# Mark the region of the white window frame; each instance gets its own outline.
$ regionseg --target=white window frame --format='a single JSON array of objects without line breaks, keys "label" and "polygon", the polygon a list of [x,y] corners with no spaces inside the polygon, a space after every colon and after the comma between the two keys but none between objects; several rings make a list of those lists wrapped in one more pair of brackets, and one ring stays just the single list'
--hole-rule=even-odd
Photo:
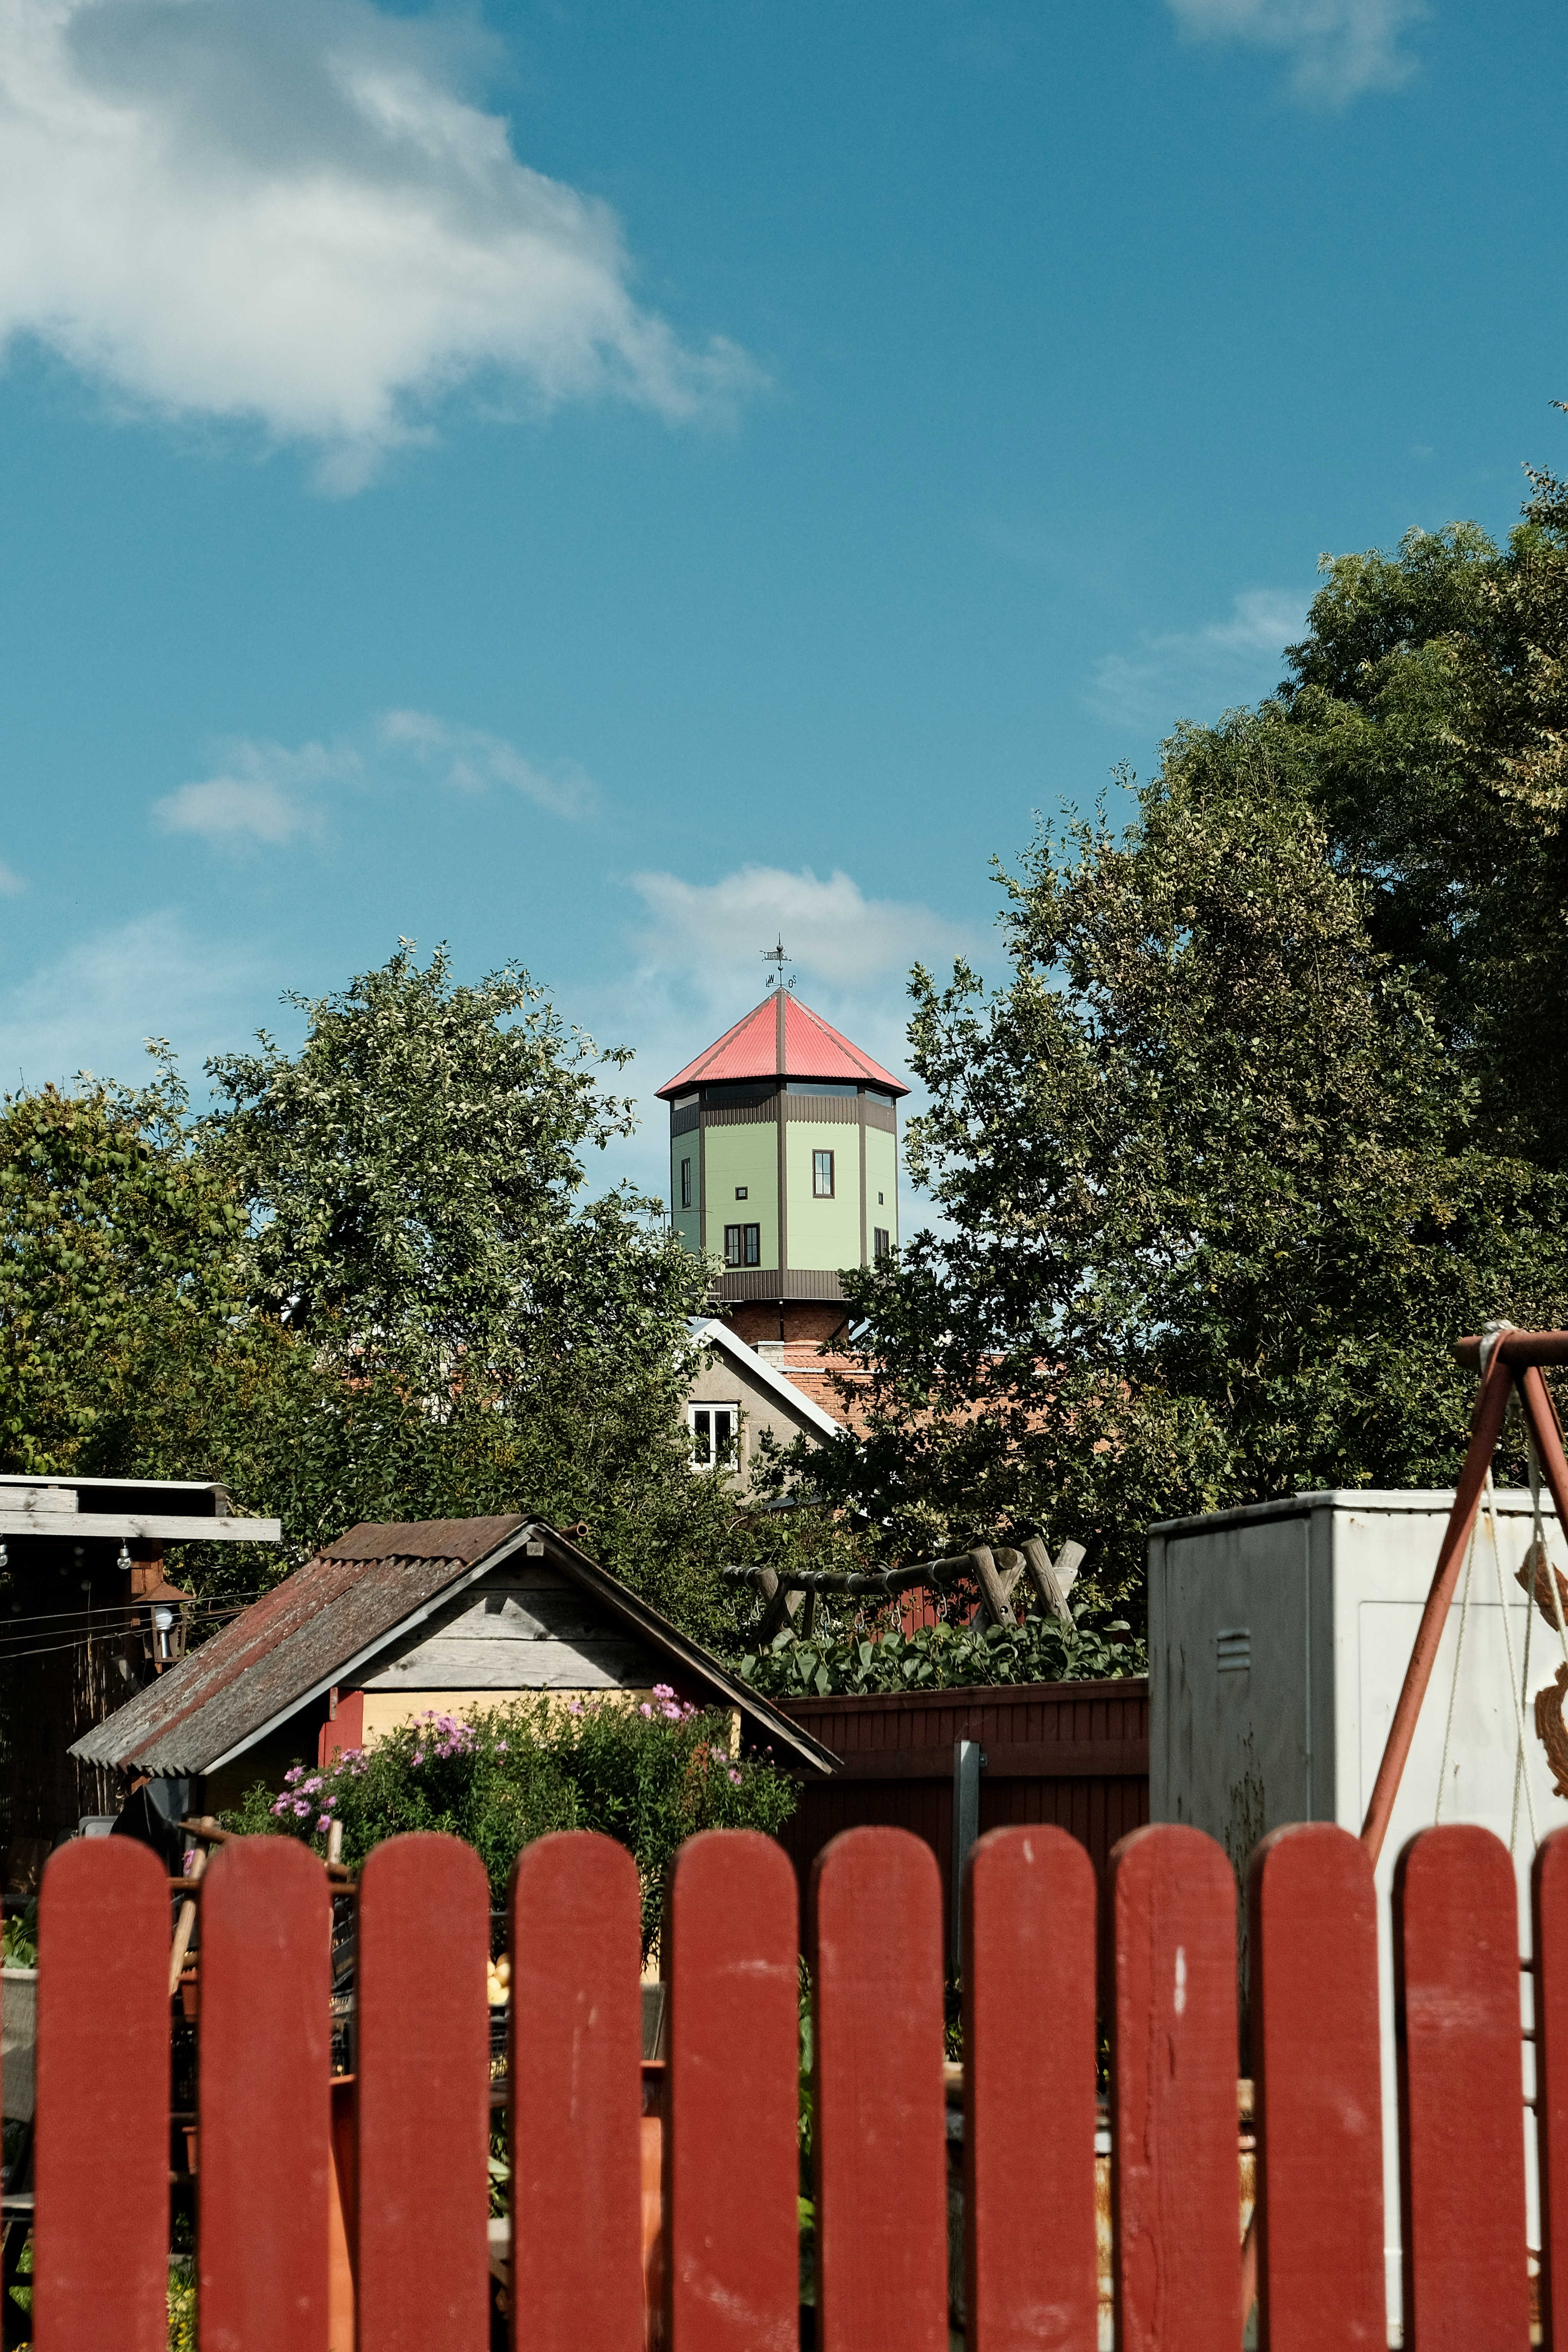
[{"label": "white window frame", "polygon": [[[695,1469],[738,1468],[740,1461],[741,1407],[739,1400],[699,1400],[689,1401],[687,1407],[688,1426],[692,1437]],[[721,1456],[717,1454],[713,1419],[714,1414],[728,1414],[731,1419],[728,1451]],[[709,1426],[705,1433],[698,1429],[698,1415],[706,1416]],[[705,1445],[705,1454],[697,1449]]]}]

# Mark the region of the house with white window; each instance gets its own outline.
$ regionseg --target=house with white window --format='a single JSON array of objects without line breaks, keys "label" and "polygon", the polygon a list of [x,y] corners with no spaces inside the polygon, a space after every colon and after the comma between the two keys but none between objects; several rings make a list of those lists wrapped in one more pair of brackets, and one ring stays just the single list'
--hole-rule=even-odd
[{"label": "house with white window", "polygon": [[729,1325],[714,1318],[694,1326],[706,1357],[689,1391],[687,1412],[697,1464],[728,1468],[738,1482],[747,1478],[762,1433],[768,1432],[784,1446],[803,1435],[817,1443],[841,1435],[844,1423],[792,1381],[779,1364],[741,1339]]}]

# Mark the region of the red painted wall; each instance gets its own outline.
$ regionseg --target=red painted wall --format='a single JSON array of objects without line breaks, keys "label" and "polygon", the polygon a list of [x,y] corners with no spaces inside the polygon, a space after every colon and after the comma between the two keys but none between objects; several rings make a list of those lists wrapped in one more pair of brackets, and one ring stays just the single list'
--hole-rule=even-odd
[{"label": "red painted wall", "polygon": [[782,1838],[796,1866],[804,1898],[816,1854],[838,1831],[868,1822],[912,1830],[931,1846],[942,1876],[944,1908],[951,1903],[952,1749],[958,1738],[977,1739],[986,1755],[980,1784],[980,1831],[1011,1823],[1050,1822],[1064,1828],[1085,1846],[1100,1873],[1117,1840],[1149,1821],[1148,1683],[1140,1679],[999,1686],[783,1702],[780,1709],[839,1755],[845,1768],[829,1781],[807,1784]]},{"label": "red painted wall", "polygon": [[335,1716],[323,1722],[321,1727],[318,1743],[318,1767],[324,1769],[343,1748],[360,1748],[363,1744],[364,1697],[363,1691],[338,1694]]}]

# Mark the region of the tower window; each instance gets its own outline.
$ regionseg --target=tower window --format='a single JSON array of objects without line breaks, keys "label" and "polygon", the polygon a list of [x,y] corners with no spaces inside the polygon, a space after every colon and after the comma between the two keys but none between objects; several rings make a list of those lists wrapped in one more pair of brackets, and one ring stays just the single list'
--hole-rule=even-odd
[{"label": "tower window", "polygon": [[835,1193],[835,1153],[831,1150],[817,1150],[813,1153],[814,1196],[819,1198],[832,1198]]},{"label": "tower window", "polygon": [[737,1223],[726,1225],[724,1231],[724,1254],[726,1265],[731,1267],[755,1266],[760,1264],[760,1223]]},{"label": "tower window", "polygon": [[735,1198],[739,1201],[745,1201],[748,1197],[748,1187],[744,1185],[740,1185],[735,1188]]},{"label": "tower window", "polygon": [[879,1190],[878,1196],[878,1202],[879,1206],[884,1204],[884,1192]]},{"label": "tower window", "polygon": [[698,1467],[718,1467],[736,1461],[740,1412],[738,1404],[693,1403],[688,1406],[689,1423],[692,1433],[694,1460]]},{"label": "tower window", "polygon": [[692,1208],[692,1163],[690,1158],[683,1158],[680,1162],[680,1205],[683,1211]]},{"label": "tower window", "polygon": [[889,1234],[887,1228],[874,1228],[873,1244],[873,1254],[875,1258],[879,1259],[889,1255]]}]

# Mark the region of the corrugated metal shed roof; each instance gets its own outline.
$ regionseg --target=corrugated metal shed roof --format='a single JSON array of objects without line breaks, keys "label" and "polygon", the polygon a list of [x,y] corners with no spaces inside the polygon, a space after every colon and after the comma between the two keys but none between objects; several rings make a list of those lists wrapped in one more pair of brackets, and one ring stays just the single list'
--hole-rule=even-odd
[{"label": "corrugated metal shed roof", "polygon": [[656,1093],[663,1098],[697,1084],[788,1076],[799,1078],[874,1085],[903,1097],[910,1089],[788,991],[771,994]]},{"label": "corrugated metal shed roof", "polygon": [[543,1538],[552,1562],[597,1596],[612,1612],[725,1704],[738,1706],[758,1728],[817,1771],[830,1771],[835,1759],[828,1752],[546,1524],[518,1514],[494,1517],[357,1527],[244,1611],[234,1622],[147,1686],[73,1746],[71,1754],[104,1767],[126,1766],[160,1775],[202,1774],[247,1748],[332,1685],[370,1669],[369,1661],[443,1598],[489,1571],[527,1534]]}]

